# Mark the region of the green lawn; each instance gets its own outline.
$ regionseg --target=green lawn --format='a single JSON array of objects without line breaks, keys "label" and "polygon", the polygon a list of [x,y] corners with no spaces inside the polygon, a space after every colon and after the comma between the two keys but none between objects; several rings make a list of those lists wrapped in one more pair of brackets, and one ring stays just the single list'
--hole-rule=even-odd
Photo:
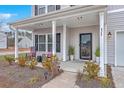
[{"label": "green lawn", "polygon": [[[0,56],[0,62],[3,61],[5,61],[4,57],[5,55],[1,55],[3,56]],[[23,53],[19,54],[19,57],[23,57],[21,56],[25,57],[26,55],[26,53]],[[14,57],[14,54],[10,54],[12,55],[7,55],[5,56],[9,56]]]}]

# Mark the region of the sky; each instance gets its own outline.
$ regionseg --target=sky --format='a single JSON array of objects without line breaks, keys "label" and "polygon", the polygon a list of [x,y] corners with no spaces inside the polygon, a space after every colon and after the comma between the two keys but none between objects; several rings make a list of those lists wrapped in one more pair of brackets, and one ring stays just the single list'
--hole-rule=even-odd
[{"label": "sky", "polygon": [[9,30],[10,30],[8,27],[7,23],[15,22],[15,21],[27,18],[31,17],[31,5],[0,5],[0,24],[2,21],[2,30],[8,31]]},{"label": "sky", "polygon": [[0,15],[2,15],[2,13],[5,17],[9,17],[7,19],[8,22],[11,22],[22,19],[29,17],[31,17],[31,6],[29,5],[0,5]]}]

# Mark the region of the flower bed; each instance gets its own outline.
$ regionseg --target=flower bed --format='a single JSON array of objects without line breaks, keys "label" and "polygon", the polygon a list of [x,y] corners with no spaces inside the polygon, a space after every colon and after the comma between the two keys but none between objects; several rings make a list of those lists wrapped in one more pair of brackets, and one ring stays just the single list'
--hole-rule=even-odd
[{"label": "flower bed", "polygon": [[[113,80],[111,71],[111,67],[107,65],[107,77],[103,77],[103,78],[97,76],[99,69],[98,71],[99,66],[97,64],[88,62],[88,66],[87,64],[86,68],[84,67],[86,71],[82,73],[78,72],[77,77],[76,85],[77,85],[81,88],[114,88],[115,86]],[[89,73],[87,75],[87,72],[91,72]],[[96,73],[97,71],[97,75]]]},{"label": "flower bed", "polygon": [[[10,65],[6,62],[0,62],[0,87],[7,88],[35,88],[40,87],[50,80],[54,78],[56,76],[60,74],[61,72],[56,75],[51,74],[53,73],[48,72],[47,71],[46,69],[39,67],[34,67],[36,68],[32,70],[29,66],[26,66],[22,67],[16,63],[13,62],[12,65]],[[44,73],[46,73],[46,72],[48,73],[47,78],[47,79],[45,78]]]}]

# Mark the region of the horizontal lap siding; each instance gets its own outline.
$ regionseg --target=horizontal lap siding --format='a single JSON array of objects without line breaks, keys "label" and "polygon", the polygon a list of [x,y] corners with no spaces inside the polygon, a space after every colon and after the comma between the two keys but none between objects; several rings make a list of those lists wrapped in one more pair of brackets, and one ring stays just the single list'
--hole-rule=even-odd
[{"label": "horizontal lap siding", "polygon": [[[108,27],[107,28],[108,32],[111,32],[112,34],[112,36],[109,40],[109,37],[107,41],[108,53],[107,51],[108,55],[107,54],[108,58],[107,56],[108,60],[109,65],[110,64],[114,64],[115,60],[115,31],[118,30],[124,30],[124,11],[120,11],[122,12],[108,13],[107,16],[107,23]],[[114,10],[117,9],[124,8],[124,6],[108,6],[108,11]]]},{"label": "horizontal lap siding", "polygon": [[107,8],[108,11],[119,9],[124,8],[124,5],[112,5],[108,6],[108,10]]}]

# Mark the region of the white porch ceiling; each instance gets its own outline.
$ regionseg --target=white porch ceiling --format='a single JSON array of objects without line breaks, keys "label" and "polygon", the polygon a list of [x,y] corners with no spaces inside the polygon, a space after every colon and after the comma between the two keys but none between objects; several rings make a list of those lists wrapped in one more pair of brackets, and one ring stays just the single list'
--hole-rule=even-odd
[{"label": "white porch ceiling", "polygon": [[[69,27],[71,28],[85,26],[98,25],[99,21],[99,19],[98,12],[94,13],[85,15],[76,16],[67,18],[65,18],[57,20],[57,26],[63,26],[61,25],[65,24]],[[48,28],[52,27],[52,22],[48,21],[50,22],[47,22],[36,24],[31,25],[27,26],[21,27],[21,29],[30,30],[38,29],[43,28]]]}]

